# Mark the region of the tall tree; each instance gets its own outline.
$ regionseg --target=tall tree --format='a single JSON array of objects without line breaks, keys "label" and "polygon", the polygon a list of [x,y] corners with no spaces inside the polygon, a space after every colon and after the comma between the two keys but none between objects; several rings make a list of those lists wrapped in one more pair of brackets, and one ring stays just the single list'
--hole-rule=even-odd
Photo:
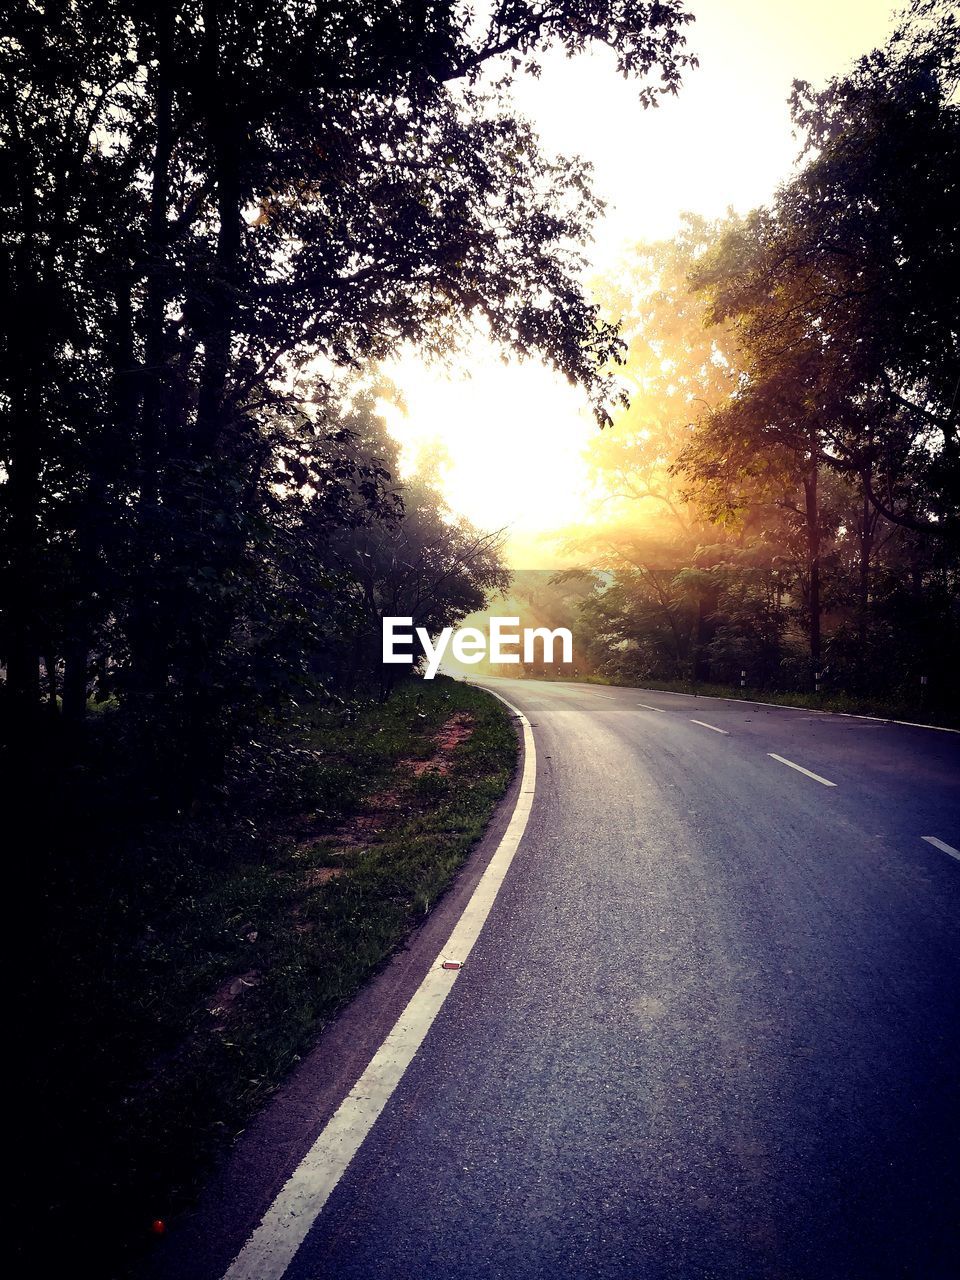
[{"label": "tall tree", "polygon": [[[870,54],[819,92],[797,82],[791,103],[807,161],[768,209],[759,210],[727,233],[698,267],[693,278],[708,300],[712,320],[733,324],[740,344],[740,379],[728,402],[704,420],[684,459],[689,476],[713,484],[717,505],[741,503],[747,480],[798,485],[807,534],[808,624],[812,663],[820,668],[822,526],[820,493],[824,468],[852,477],[874,513],[921,534],[955,541],[960,529],[960,456],[957,449],[957,394],[960,383],[960,332],[950,282],[960,271],[960,186],[960,108],[950,99],[960,73],[956,15],[938,0],[924,0],[911,8],[885,48]],[[861,599],[869,596],[871,521],[862,517]]]},{"label": "tall tree", "polygon": [[[195,743],[216,740],[215,723],[230,692],[225,657],[242,618],[244,567],[255,557],[278,460],[274,427],[278,411],[294,412],[340,373],[387,355],[405,340],[443,350],[478,323],[500,344],[539,356],[584,387],[601,421],[607,416],[619,336],[583,293],[578,248],[597,213],[586,165],[547,157],[510,102],[510,85],[552,47],[574,56],[593,43],[609,46],[647,105],[679,85],[689,15],[678,1],[568,0],[558,4],[496,3],[480,18],[460,4],[351,0],[336,5],[265,2],[82,0],[72,5],[15,3],[7,9],[0,44],[5,90],[0,108],[8,318],[2,434],[3,613],[0,642],[7,664],[6,700],[24,722],[36,719],[40,649],[55,663],[69,653],[70,707],[83,711],[89,653],[108,642],[114,682],[152,725],[164,717]],[[312,418],[302,437],[323,471],[322,423]],[[44,572],[52,539],[68,557],[56,582]]]}]

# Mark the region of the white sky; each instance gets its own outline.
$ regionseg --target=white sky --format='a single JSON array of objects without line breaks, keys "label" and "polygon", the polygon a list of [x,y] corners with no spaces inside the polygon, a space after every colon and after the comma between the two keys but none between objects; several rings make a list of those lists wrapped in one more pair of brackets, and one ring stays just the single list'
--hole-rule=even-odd
[{"label": "white sky", "polygon": [[[523,81],[516,95],[521,111],[533,120],[548,151],[584,156],[595,166],[595,190],[609,205],[589,255],[593,271],[611,270],[628,243],[672,235],[684,210],[719,216],[730,205],[742,212],[766,201],[791,168],[798,148],[791,132],[787,100],[793,78],[820,82],[843,69],[854,57],[884,42],[893,22],[887,0],[689,0],[697,21],[688,28],[688,45],[701,59],[676,98],[665,97],[658,109],[645,111],[636,103],[635,88],[616,75],[612,57],[597,52],[571,61],[557,55],[544,59],[541,79]],[[441,439],[451,458],[444,489],[452,505],[483,527],[509,527],[519,535],[575,521],[582,512],[582,444],[595,427],[577,390],[535,362],[503,364],[498,354],[479,343],[452,372],[425,365],[411,352],[388,369],[404,393],[408,414],[390,416],[390,428],[411,450],[429,439]]]}]

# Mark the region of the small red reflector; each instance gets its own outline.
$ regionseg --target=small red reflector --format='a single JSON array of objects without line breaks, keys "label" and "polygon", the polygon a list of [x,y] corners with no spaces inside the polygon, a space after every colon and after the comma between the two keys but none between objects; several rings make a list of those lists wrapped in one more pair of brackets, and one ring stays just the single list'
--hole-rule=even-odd
[{"label": "small red reflector", "polygon": [[446,970],[459,970],[461,967],[461,962],[445,961],[442,964],[442,968]]},{"label": "small red reflector", "polygon": [[166,1222],[160,1218],[152,1221],[150,1229],[153,1234],[158,1235],[163,1235],[166,1231]]}]

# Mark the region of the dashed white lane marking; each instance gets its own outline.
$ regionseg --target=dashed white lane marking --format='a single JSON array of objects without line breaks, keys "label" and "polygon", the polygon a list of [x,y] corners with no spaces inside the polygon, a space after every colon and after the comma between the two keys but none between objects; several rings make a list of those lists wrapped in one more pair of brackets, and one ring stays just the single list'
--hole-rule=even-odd
[{"label": "dashed white lane marking", "polygon": [[651,710],[661,714],[666,714],[665,710],[661,708],[656,707],[649,704],[638,703],[637,705],[645,709]]},{"label": "dashed white lane marking", "polygon": [[280,1280],[321,1210],[364,1141],[415,1056],[461,970],[442,968],[443,962],[463,963],[480,933],[523,836],[533,802],[536,773],[536,751],[529,720],[506,699],[494,693],[515,713],[523,728],[524,767],[516,806],[499,844],[463,912],[432,967],[369,1064],[274,1201],[225,1274],[224,1280]]},{"label": "dashed white lane marking", "polygon": [[779,755],[771,752],[767,753],[770,757],[812,779],[827,787],[836,787],[837,784],[806,768]]},{"label": "dashed white lane marking", "polygon": [[921,839],[958,860],[960,860],[960,851],[934,836],[922,836]]},{"label": "dashed white lane marking", "polygon": [[706,722],[694,719],[691,718],[691,722],[723,735],[729,736],[729,731],[724,730]]}]

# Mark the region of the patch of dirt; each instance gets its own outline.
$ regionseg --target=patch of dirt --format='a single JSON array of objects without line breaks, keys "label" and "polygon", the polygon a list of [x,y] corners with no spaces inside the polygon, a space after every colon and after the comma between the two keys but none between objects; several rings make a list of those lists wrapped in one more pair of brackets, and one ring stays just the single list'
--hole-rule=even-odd
[{"label": "patch of dirt", "polygon": [[314,889],[342,874],[347,869],[342,866],[324,866],[310,869],[304,878],[303,885],[306,890]]},{"label": "patch of dirt", "polygon": [[364,803],[364,809],[341,824],[333,834],[331,838],[338,847],[343,847],[349,851],[369,844],[384,828],[401,807],[401,800],[396,790],[390,789],[368,796]]},{"label": "patch of dirt", "polygon": [[[362,811],[343,822],[332,832],[322,830],[317,820],[305,815],[295,823],[298,851],[305,853],[320,845],[344,859],[346,865],[313,867],[305,872],[301,890],[306,894],[346,873],[352,856],[376,842],[404,805],[399,788],[392,786],[367,797]],[[444,776],[450,773],[452,753],[474,732],[474,719],[468,712],[457,712],[448,719],[432,737],[434,752],[426,759],[400,759],[397,767],[399,774],[418,778],[431,769]],[[214,1031],[223,1031],[236,1003],[262,979],[258,970],[252,969],[225,980],[209,998],[204,1007],[215,1021]],[[305,918],[304,905],[300,902],[293,907],[294,926],[300,934],[314,932],[314,923]],[[256,940],[256,931],[246,935],[251,942]]]},{"label": "patch of dirt", "polygon": [[[394,786],[368,796],[361,811],[343,822],[332,832],[310,831],[309,820],[304,823],[304,838],[298,848],[305,852],[322,843],[347,857],[368,846],[375,841],[402,808],[402,798]],[[461,744],[470,738],[474,730],[474,718],[467,712],[456,712],[432,737],[434,752],[426,759],[405,758],[400,760],[397,767],[399,772],[417,778],[431,770],[445,776],[450,773],[452,754]],[[317,868],[317,872],[340,873],[344,868]],[[323,879],[304,885],[313,887]]]},{"label": "patch of dirt", "polygon": [[260,981],[259,971],[252,969],[243,974],[234,976],[226,980],[214,993],[207,1006],[207,1012],[221,1021],[229,1017],[235,1003],[248,990],[258,985]]},{"label": "patch of dirt", "polygon": [[[307,854],[322,846],[324,853],[343,859],[343,865],[315,866],[305,872],[302,883],[303,896],[347,872],[352,858],[376,842],[403,809],[402,787],[394,786],[366,797],[362,811],[350,817],[332,831],[324,830],[317,820],[305,816],[297,823],[298,853]],[[473,734],[475,721],[469,713],[457,712],[448,719],[432,737],[433,753],[426,759],[400,759],[397,766],[398,774],[418,778],[431,770],[443,775],[450,774],[452,753]],[[305,917],[305,903],[299,902],[293,907],[294,927],[301,934],[314,932],[314,924]]]},{"label": "patch of dirt", "polygon": [[450,770],[450,757],[456,748],[471,737],[474,730],[474,719],[468,712],[457,712],[447,721],[434,736],[435,752],[428,760],[401,760],[400,767],[410,772],[413,776],[418,777],[430,769],[446,776]]}]

